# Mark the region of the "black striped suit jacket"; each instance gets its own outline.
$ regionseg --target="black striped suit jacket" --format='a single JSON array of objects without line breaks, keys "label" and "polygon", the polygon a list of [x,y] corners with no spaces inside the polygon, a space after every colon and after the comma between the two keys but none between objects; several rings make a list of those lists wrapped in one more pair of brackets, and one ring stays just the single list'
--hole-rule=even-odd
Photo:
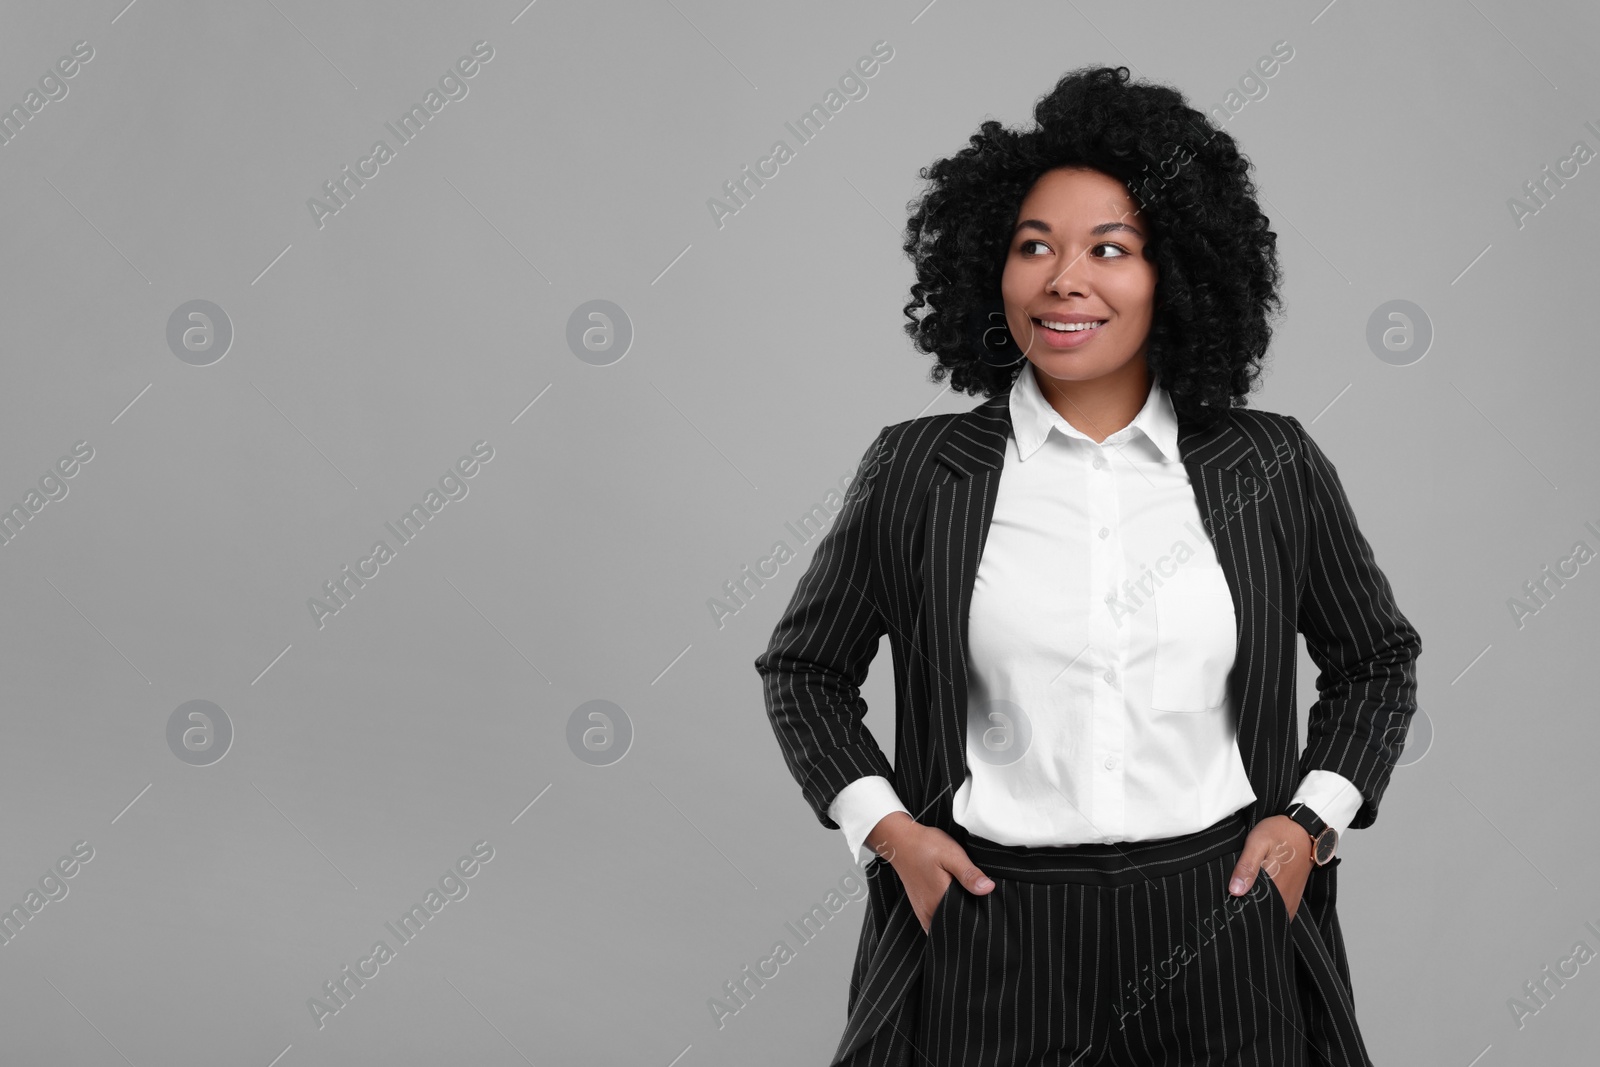
[{"label": "black striped suit jacket", "polygon": [[[993,509],[1010,431],[1009,393],[1001,393],[965,413],[915,418],[883,429],[864,455],[841,508],[755,664],[784,761],[822,825],[837,830],[827,810],[842,787],[864,775],[884,775],[919,822],[952,831],[952,796],[964,780],[967,683],[966,626],[970,597]],[[1283,811],[1303,774],[1320,767],[1351,779],[1364,797],[1351,828],[1372,825],[1414,712],[1419,636],[1401,612],[1357,522],[1333,465],[1293,416],[1236,408],[1209,428],[1179,417],[1179,451],[1234,602],[1238,644],[1228,683],[1242,757],[1256,796],[1252,823]],[[926,935],[896,878],[874,877],[850,984],[847,1024],[833,1063],[842,1062],[899,1012],[914,1007]],[[1292,927],[1313,926],[1349,995],[1349,973],[1335,909],[1337,860],[1312,872]],[[863,724],[866,707],[859,690],[884,633],[889,634],[895,680],[895,766]],[[1296,632],[1302,633],[1319,672],[1304,751],[1298,741]],[[1327,1063],[1342,1062],[1317,1014],[1320,1000],[1306,996],[1308,1039]]]}]

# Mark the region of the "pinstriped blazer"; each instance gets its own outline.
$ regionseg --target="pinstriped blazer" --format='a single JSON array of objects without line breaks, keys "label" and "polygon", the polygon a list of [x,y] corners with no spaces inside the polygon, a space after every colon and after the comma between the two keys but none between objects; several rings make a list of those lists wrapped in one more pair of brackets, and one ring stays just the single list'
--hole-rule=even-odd
[{"label": "pinstriped blazer", "polygon": [[[1011,431],[1008,392],[963,413],[918,418],[885,427],[866,451],[840,509],[755,664],[783,758],[820,823],[836,830],[827,808],[845,784],[873,773],[887,777],[918,821],[952,832],[953,795],[966,776],[967,614]],[[1242,759],[1256,796],[1251,823],[1284,811],[1302,775],[1324,768],[1352,780],[1364,797],[1350,828],[1372,825],[1416,707],[1417,633],[1396,606],[1391,587],[1360,529],[1333,465],[1294,417],[1251,409],[1233,409],[1209,428],[1179,416],[1179,451],[1234,602],[1238,651],[1228,682]],[[891,864],[876,858],[868,866],[870,893],[850,985],[848,1020],[833,1063],[841,1063],[892,1018],[900,1032],[912,1033],[925,936]],[[1335,907],[1337,860],[1312,872],[1292,924],[1302,966],[1300,987],[1309,1043],[1324,1063],[1369,1063],[1353,1028],[1349,973]],[[894,767],[863,723],[866,707],[859,690],[884,634],[889,634],[896,690]],[[1302,633],[1319,674],[1303,752],[1298,738],[1296,633]]]}]

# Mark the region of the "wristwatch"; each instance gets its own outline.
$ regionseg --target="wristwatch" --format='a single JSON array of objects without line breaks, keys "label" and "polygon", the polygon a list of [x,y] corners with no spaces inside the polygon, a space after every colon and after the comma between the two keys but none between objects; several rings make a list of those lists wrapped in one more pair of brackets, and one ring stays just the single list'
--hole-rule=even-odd
[{"label": "wristwatch", "polygon": [[1295,803],[1284,813],[1308,832],[1312,839],[1312,850],[1314,862],[1318,866],[1326,865],[1335,856],[1338,840],[1338,832],[1326,823],[1310,807],[1303,803]]}]

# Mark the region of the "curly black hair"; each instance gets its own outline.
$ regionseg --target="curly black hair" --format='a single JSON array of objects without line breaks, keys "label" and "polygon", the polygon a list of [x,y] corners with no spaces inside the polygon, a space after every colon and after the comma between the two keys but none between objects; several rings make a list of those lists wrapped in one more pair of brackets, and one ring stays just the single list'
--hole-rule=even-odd
[{"label": "curly black hair", "polygon": [[1020,359],[1003,366],[985,357],[981,340],[1001,310],[1000,282],[1020,204],[1042,173],[1063,166],[1086,166],[1122,181],[1152,230],[1143,254],[1159,267],[1146,361],[1183,417],[1207,425],[1244,402],[1258,376],[1271,333],[1269,321],[1281,307],[1276,236],[1256,201],[1249,162],[1232,138],[1170,86],[1130,81],[1128,67],[1087,67],[1069,72],[1034,106],[1035,129],[1013,132],[992,119],[982,123],[967,147],[918,171],[929,186],[911,204],[904,249],[916,268],[905,328],[919,350],[937,357],[930,378],[965,393],[991,397],[1007,390],[1028,361]]}]

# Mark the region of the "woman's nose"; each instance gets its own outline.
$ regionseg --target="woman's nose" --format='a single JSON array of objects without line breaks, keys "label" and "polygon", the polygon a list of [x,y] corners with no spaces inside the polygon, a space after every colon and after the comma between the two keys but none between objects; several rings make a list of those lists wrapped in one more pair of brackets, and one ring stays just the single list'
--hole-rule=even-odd
[{"label": "woman's nose", "polygon": [[1068,261],[1047,283],[1046,290],[1059,297],[1065,296],[1069,294],[1084,295],[1086,291],[1086,283],[1083,279],[1084,267],[1084,257],[1080,255]]}]

